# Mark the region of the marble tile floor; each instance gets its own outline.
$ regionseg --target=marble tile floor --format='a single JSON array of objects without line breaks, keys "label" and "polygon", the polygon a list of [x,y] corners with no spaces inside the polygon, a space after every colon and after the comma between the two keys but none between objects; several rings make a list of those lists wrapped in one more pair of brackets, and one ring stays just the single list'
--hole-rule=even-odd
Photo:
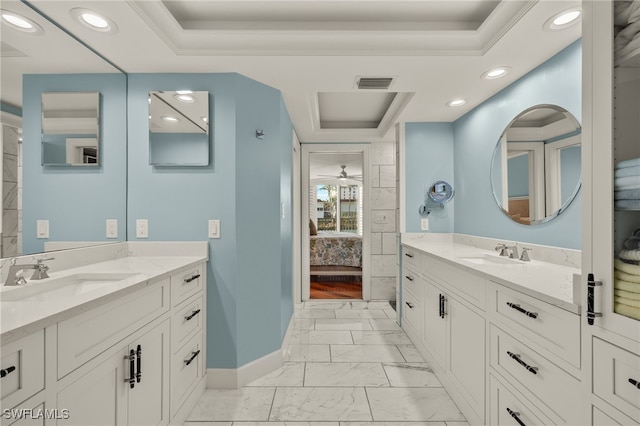
[{"label": "marble tile floor", "polygon": [[468,426],[465,419],[429,367],[396,322],[396,313],[387,302],[335,301],[310,301],[296,307],[294,314],[294,329],[285,352],[285,363],[281,368],[237,390],[206,390],[183,426]]}]

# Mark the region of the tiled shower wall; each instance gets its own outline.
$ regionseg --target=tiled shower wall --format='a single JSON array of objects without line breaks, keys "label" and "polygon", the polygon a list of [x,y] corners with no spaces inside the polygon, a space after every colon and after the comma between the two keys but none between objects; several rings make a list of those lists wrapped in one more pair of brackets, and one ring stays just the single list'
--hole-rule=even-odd
[{"label": "tiled shower wall", "polygon": [[370,152],[371,168],[370,191],[371,221],[371,300],[396,300],[396,198],[397,194],[396,183],[396,144],[391,142],[372,143]]},{"label": "tiled shower wall", "polygon": [[19,134],[17,129],[3,124],[2,129],[3,163],[3,194],[2,246],[1,257],[11,257],[20,254],[21,250],[19,246],[20,237],[19,198],[19,178],[20,174],[19,165]]}]

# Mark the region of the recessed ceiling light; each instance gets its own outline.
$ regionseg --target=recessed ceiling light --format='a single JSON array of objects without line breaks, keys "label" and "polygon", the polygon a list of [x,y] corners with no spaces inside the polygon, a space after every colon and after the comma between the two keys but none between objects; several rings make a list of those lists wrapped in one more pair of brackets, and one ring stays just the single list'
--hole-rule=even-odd
[{"label": "recessed ceiling light", "polygon": [[117,31],[117,25],[113,21],[94,11],[88,9],[76,8],[71,10],[72,16],[78,20],[83,25],[93,30],[101,32],[113,33]]},{"label": "recessed ceiling light", "polygon": [[164,121],[172,123],[176,123],[180,120],[178,118],[171,116],[163,116],[160,118]]},{"label": "recessed ceiling light", "polygon": [[176,91],[176,94],[181,95],[189,95],[193,93],[193,91],[189,90],[180,90]]},{"label": "recessed ceiling light", "polygon": [[508,73],[511,68],[507,66],[502,66],[500,67],[494,68],[486,72],[482,75],[482,78],[487,79],[495,79],[503,77]]},{"label": "recessed ceiling light", "polygon": [[24,32],[31,33],[35,34],[43,32],[43,29],[36,23],[30,19],[16,13],[0,9],[0,15],[2,18],[2,22],[8,25],[13,28]]},{"label": "recessed ceiling light", "polygon": [[201,121],[205,121],[203,122],[208,123],[208,117],[204,116],[200,118],[203,120]]},{"label": "recessed ceiling light", "polygon": [[543,28],[547,30],[560,30],[568,27],[578,23],[580,18],[582,14],[581,10],[577,8],[573,8],[564,11],[555,15],[551,18],[545,22]]},{"label": "recessed ceiling light", "polygon": [[448,101],[446,105],[450,107],[457,107],[466,104],[467,100],[465,99],[456,99],[454,100]]},{"label": "recessed ceiling light", "polygon": [[192,96],[188,94],[177,94],[173,96],[178,100],[178,101],[186,103],[191,103],[195,101],[195,98]]}]

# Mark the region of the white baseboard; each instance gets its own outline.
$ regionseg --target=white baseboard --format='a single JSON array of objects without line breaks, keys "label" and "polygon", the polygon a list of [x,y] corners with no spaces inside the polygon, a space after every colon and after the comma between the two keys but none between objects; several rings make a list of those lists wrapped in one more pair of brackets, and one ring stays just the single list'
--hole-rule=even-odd
[{"label": "white baseboard", "polygon": [[293,330],[293,315],[283,339],[281,348],[256,360],[250,362],[236,369],[221,369],[211,368],[207,369],[207,374],[206,389],[237,389],[279,368],[284,364],[284,355]]}]

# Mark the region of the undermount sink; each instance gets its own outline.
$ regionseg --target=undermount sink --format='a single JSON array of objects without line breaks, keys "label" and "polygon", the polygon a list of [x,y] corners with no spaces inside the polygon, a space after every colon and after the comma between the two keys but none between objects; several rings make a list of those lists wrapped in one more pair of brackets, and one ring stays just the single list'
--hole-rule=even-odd
[{"label": "undermount sink", "polygon": [[490,264],[499,265],[519,265],[523,263],[519,260],[502,257],[495,255],[491,255],[485,254],[483,255],[470,256],[462,257],[457,258],[466,261],[472,263],[480,265],[492,265]]},{"label": "undermount sink", "polygon": [[0,301],[5,302],[28,301],[44,301],[51,300],[52,297],[59,298],[68,298],[80,295],[103,288],[138,274],[136,273],[79,273],[63,277],[46,279],[41,281],[31,280],[26,285],[8,288],[4,287],[0,293]]}]

